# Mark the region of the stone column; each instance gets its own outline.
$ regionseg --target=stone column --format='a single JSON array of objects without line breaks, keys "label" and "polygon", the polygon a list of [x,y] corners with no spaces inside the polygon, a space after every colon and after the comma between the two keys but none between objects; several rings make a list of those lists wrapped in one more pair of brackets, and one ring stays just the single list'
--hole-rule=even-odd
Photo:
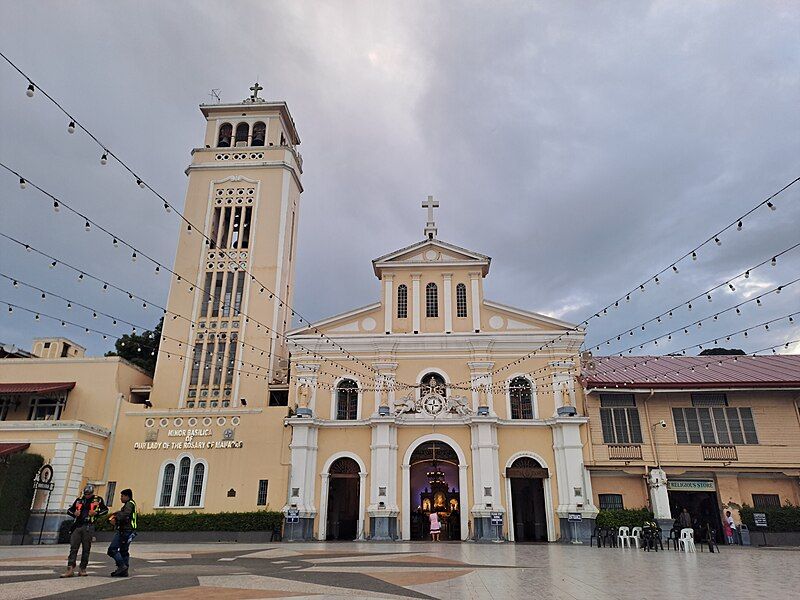
[{"label": "stone column", "polygon": [[[670,509],[667,485],[667,478],[665,472],[660,468],[655,468],[650,471],[648,479],[648,485],[650,496],[651,508],[654,514],[654,518],[661,524],[662,530],[667,531],[671,528],[672,524],[671,509]],[[664,524],[668,525],[665,530]]]},{"label": "stone column", "polygon": [[370,503],[367,510],[370,521],[370,534],[372,540],[395,540],[398,536],[397,518],[399,513],[399,508],[397,504],[397,467],[398,461],[397,430],[394,416],[375,417],[370,420],[372,431],[371,454],[371,468]]},{"label": "stone column", "polygon": [[317,511],[314,505],[315,483],[318,443],[318,426],[314,419],[309,417],[293,417],[286,420],[292,428],[292,439],[290,444],[291,460],[287,501],[282,510],[285,516],[290,509],[299,511],[300,522],[296,524],[285,524],[285,533],[284,538],[288,541],[313,539],[313,526]]},{"label": "stone column", "polygon": [[[491,371],[495,362],[487,361],[473,361],[467,363],[470,370],[470,378],[472,390],[472,395],[473,411],[477,413],[478,407],[483,400],[489,408],[490,415],[495,415],[493,403],[492,378]],[[485,386],[485,398],[483,399],[477,389],[481,385]]]},{"label": "stone column", "polygon": [[480,287],[481,272],[470,272],[469,275],[471,282],[472,319],[473,329],[475,332],[479,332],[481,328],[481,314]]},{"label": "stone column", "polygon": [[588,422],[588,418],[580,416],[554,417],[552,426],[558,487],[558,500],[556,515],[560,519],[562,540],[570,540],[571,527],[568,521],[568,513],[580,513],[583,518],[579,528],[580,539],[588,543],[598,511],[594,504],[588,486],[590,476],[584,464],[583,453],[583,445],[580,434],[580,427]]},{"label": "stone column", "polygon": [[419,333],[420,329],[420,281],[421,273],[411,273],[412,283],[411,297],[412,311],[412,329],[413,333]]},{"label": "stone column", "polygon": [[453,332],[452,321],[452,273],[442,273],[443,281],[443,288],[444,292],[443,296],[444,308],[444,332],[449,333]]},{"label": "stone column", "polygon": [[389,334],[392,332],[393,314],[394,309],[393,306],[393,274],[383,274],[384,288],[384,300],[385,322],[385,333]]},{"label": "stone column", "polygon": [[491,512],[498,512],[505,513],[505,509],[501,503],[499,458],[498,453],[497,430],[497,416],[490,417],[474,417],[471,424],[474,503],[471,509],[474,526],[474,540],[492,540],[497,538],[496,527],[491,525]]}]

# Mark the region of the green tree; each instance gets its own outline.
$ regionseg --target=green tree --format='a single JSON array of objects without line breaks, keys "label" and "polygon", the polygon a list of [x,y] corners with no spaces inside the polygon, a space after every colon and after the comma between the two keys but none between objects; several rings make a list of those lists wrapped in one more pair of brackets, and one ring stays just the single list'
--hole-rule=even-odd
[{"label": "green tree", "polygon": [[740,349],[729,349],[718,347],[717,348],[705,349],[699,353],[700,356],[715,355],[745,355],[744,351]]},{"label": "green tree", "polygon": [[104,356],[119,356],[143,369],[152,375],[155,369],[163,324],[163,316],[153,330],[144,331],[140,334],[125,334],[115,342],[115,350],[107,352]]}]

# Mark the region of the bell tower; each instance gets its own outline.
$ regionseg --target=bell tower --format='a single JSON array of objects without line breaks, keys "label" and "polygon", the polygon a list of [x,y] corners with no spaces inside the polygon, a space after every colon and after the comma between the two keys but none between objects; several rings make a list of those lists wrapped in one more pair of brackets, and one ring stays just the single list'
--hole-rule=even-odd
[{"label": "bell tower", "polygon": [[286,389],[288,372],[288,352],[283,335],[291,325],[296,237],[301,192],[302,158],[297,150],[300,140],[287,103],[259,98],[262,87],[256,82],[249,97],[236,104],[201,104],[200,109],[207,122],[203,146],[193,149],[191,163],[186,170],[188,186],[174,269],[178,276],[172,276],[159,357],[151,399],[157,408],[224,408],[245,405],[255,408],[269,404],[270,389]]}]

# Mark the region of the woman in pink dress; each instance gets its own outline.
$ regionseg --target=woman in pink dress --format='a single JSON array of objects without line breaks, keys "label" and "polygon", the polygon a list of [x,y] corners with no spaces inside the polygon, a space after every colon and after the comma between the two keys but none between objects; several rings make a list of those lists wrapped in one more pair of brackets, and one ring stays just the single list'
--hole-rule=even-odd
[{"label": "woman in pink dress", "polygon": [[432,511],[429,516],[430,526],[430,532],[432,541],[439,541],[440,530],[441,528],[438,513]]}]

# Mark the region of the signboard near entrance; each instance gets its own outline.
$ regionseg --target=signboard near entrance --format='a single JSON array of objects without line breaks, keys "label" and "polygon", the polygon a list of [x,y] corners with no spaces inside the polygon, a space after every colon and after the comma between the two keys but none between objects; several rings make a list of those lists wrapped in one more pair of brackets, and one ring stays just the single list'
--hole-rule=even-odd
[{"label": "signboard near entrance", "polygon": [[581,513],[568,513],[568,522],[582,522],[582,517]]},{"label": "signboard near entrance", "polygon": [[754,523],[756,527],[766,528],[767,524],[766,513],[753,513]]},{"label": "signboard near entrance", "polygon": [[492,512],[491,515],[491,525],[500,526],[502,526],[503,522],[503,513],[497,512]]},{"label": "signboard near entrance", "polygon": [[289,509],[286,514],[285,522],[290,524],[299,522],[299,510],[295,509]]},{"label": "signboard near entrance", "polygon": [[715,482],[712,480],[684,480],[668,479],[667,484],[667,489],[671,491],[702,492],[715,492],[716,490]]}]

